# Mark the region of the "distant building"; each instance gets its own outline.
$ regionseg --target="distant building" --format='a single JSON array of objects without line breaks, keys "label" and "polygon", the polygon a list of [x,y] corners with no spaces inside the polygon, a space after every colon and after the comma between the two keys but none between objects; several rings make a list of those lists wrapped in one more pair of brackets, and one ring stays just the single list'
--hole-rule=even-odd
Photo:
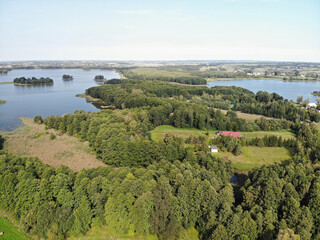
[{"label": "distant building", "polygon": [[228,137],[234,137],[241,138],[241,133],[239,132],[222,131],[221,131],[216,134],[221,135]]},{"label": "distant building", "polygon": [[209,148],[212,153],[217,153],[218,151],[218,147],[215,145],[210,145]]}]

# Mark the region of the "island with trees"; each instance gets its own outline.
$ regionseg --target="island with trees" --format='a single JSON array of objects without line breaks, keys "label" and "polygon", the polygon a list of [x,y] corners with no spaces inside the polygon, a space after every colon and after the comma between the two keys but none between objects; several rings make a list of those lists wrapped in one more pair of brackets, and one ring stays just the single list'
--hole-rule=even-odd
[{"label": "island with trees", "polygon": [[96,75],[94,79],[94,80],[98,82],[102,82],[105,81],[105,77],[102,75]]},{"label": "island with trees", "polygon": [[66,81],[73,80],[73,76],[71,75],[64,74],[62,77],[63,80]]},{"label": "island with trees", "polygon": [[313,90],[312,95],[316,96],[320,96],[320,91],[314,91]]},{"label": "island with trees", "polygon": [[49,78],[50,77],[45,78],[43,77],[39,78],[31,77],[33,78],[18,77],[20,78],[15,78],[13,82],[14,82],[15,85],[53,85],[54,83],[53,79]]}]

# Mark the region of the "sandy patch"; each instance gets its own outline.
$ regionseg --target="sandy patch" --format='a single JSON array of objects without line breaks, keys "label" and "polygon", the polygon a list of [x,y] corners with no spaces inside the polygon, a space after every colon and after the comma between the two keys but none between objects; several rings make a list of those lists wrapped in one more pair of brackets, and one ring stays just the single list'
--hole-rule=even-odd
[{"label": "sandy patch", "polygon": [[[4,135],[6,137],[5,150],[19,156],[28,156],[37,157],[44,163],[56,168],[61,165],[64,165],[75,171],[79,171],[82,169],[95,168],[101,166],[107,166],[102,161],[98,160],[94,154],[90,152],[90,148],[88,142],[80,142],[77,138],[66,135],[67,134],[60,135],[58,131],[52,129],[46,130],[44,125],[35,124],[31,118],[21,118],[25,126],[11,134],[11,133]],[[57,137],[51,141],[50,135],[52,133]]]}]

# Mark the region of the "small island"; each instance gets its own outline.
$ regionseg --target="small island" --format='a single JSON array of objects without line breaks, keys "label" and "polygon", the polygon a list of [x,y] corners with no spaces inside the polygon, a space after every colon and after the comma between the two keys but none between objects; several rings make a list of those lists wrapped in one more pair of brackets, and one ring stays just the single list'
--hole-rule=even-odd
[{"label": "small island", "polygon": [[47,77],[48,78],[42,78],[44,77],[38,78],[40,79],[34,77],[30,78],[21,77],[19,78],[15,78],[14,81],[13,81],[15,85],[53,85],[53,83],[54,83],[52,79]]},{"label": "small island", "polygon": [[73,80],[73,76],[71,75],[64,74],[62,77],[63,80],[66,81]]},{"label": "small island", "polygon": [[3,104],[7,103],[6,102],[5,100],[0,100],[0,105]]},{"label": "small island", "polygon": [[320,91],[314,91],[313,90],[312,95],[316,96],[320,96]]},{"label": "small island", "polygon": [[103,75],[96,75],[94,79],[95,81],[99,82],[103,82],[105,79]]}]

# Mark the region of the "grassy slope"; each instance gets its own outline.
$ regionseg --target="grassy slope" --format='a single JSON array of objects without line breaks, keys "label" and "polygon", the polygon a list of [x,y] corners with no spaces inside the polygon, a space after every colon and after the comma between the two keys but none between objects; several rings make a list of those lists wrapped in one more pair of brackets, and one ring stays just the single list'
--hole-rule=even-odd
[{"label": "grassy slope", "polygon": [[7,219],[0,216],[0,232],[1,232],[5,233],[1,236],[0,237],[1,240],[27,240],[30,239],[23,234],[17,231],[10,223]]}]

